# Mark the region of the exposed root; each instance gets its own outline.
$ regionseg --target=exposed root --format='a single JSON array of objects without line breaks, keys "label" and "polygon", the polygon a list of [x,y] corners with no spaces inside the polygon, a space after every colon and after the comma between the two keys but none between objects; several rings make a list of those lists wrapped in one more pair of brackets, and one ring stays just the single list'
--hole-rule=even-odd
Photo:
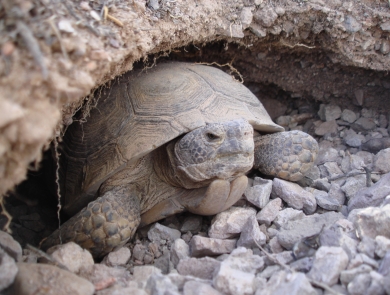
[{"label": "exposed root", "polygon": [[216,62],[208,63],[200,62],[195,64],[213,65],[218,65],[216,66],[221,67],[228,66],[232,72],[236,73],[239,76],[240,80],[237,80],[232,74],[233,79],[241,83],[242,85],[244,82],[244,80],[241,74],[237,69],[232,66],[232,62],[223,64],[222,65]]},{"label": "exposed root", "polygon": [[12,218],[12,217],[7,211],[5,207],[4,200],[4,196],[1,196],[0,199],[0,204],[1,212],[0,214],[4,216],[6,216],[5,217],[7,221],[4,226],[1,230],[2,230],[11,234],[12,232],[10,228],[9,228]]},{"label": "exposed root", "polygon": [[58,140],[56,137],[53,142],[54,144],[54,153],[56,164],[55,177],[55,181],[57,188],[57,192],[56,190],[57,196],[57,201],[58,199],[57,208],[57,214],[58,224],[59,236],[60,244],[62,244],[61,229],[61,223],[60,212],[62,207],[61,204],[61,196],[59,178],[59,171],[60,165],[59,160],[60,154],[58,151]]}]

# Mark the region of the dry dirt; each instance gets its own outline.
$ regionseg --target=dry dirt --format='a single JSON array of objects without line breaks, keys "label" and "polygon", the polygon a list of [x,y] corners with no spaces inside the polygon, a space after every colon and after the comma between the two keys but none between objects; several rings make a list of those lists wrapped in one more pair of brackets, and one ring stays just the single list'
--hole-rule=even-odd
[{"label": "dry dirt", "polygon": [[280,108],[284,108],[281,91],[289,92],[295,98],[328,102],[337,101],[339,105],[348,105],[352,108],[370,107],[386,114],[390,107],[390,80],[388,74],[390,67],[390,15],[389,2],[384,0],[328,0],[293,1],[289,0],[226,0],[210,1],[160,0],[158,9],[152,7],[156,1],[135,0],[131,1],[117,0],[66,1],[56,0],[0,0],[0,195],[4,195],[25,177],[27,169],[34,169],[51,140],[58,138],[72,121],[72,115],[86,101],[91,90],[134,67],[148,67],[168,59],[225,64],[229,63],[240,72],[245,82],[269,107],[274,117]]}]

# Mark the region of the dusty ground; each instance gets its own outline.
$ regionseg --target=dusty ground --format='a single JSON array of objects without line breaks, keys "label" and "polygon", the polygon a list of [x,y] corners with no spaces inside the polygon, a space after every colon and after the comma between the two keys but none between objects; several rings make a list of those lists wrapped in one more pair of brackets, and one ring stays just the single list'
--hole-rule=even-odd
[{"label": "dusty ground", "polygon": [[[0,0],[0,11],[0,195],[4,195],[25,177],[27,169],[34,169],[48,143],[55,137],[59,137],[66,126],[72,122],[72,116],[93,88],[132,68],[135,62],[141,61],[138,66],[149,66],[164,59],[173,59],[209,62],[230,63],[240,71],[246,84],[261,83],[265,86],[255,86],[253,91],[263,97],[282,101],[279,91],[287,91],[300,98],[309,100],[330,101],[337,100],[341,104],[353,104],[357,107],[374,107],[385,113],[389,109],[390,84],[388,74],[390,66],[390,15],[389,2],[382,0],[343,1],[339,0],[325,1],[292,1],[288,0],[272,1],[253,0],[197,1],[158,1],[159,5],[152,7],[155,2],[114,0],[110,1],[10,0]],[[271,100],[269,104],[274,106],[273,112],[277,112],[277,102]],[[105,21],[103,12],[106,7],[108,12]]]}]

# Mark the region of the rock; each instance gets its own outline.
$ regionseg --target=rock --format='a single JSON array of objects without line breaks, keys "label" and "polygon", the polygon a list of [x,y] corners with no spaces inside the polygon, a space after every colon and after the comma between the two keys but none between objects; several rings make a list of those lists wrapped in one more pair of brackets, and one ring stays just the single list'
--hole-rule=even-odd
[{"label": "rock", "polygon": [[390,251],[387,251],[383,259],[382,260],[378,269],[378,272],[384,276],[389,276],[390,274]]},{"label": "rock", "polygon": [[367,265],[363,264],[355,268],[341,271],[340,276],[340,280],[342,284],[347,285],[358,275],[364,273],[369,273],[372,271],[372,267],[371,267]]},{"label": "rock", "polygon": [[307,274],[308,278],[312,279],[316,281],[324,283],[330,286],[336,284],[339,278],[341,271],[345,270],[347,266],[349,261],[348,256],[343,249],[339,247],[335,247],[321,246],[317,251],[314,258],[313,265],[312,269]]},{"label": "rock", "polygon": [[375,253],[378,257],[383,258],[388,251],[390,251],[390,239],[387,238],[379,235],[375,237],[376,246],[375,249]]},{"label": "rock", "polygon": [[171,248],[171,262],[173,263],[174,267],[176,267],[181,259],[188,258],[190,253],[189,248],[189,247],[185,242],[185,241],[181,239],[176,239],[178,240],[175,240]]},{"label": "rock", "polygon": [[241,12],[240,17],[243,28],[244,29],[248,28],[251,23],[252,23],[253,15],[250,7],[244,7]]},{"label": "rock", "polygon": [[283,225],[277,234],[278,240],[281,246],[290,251],[293,248],[294,244],[303,239],[317,234],[321,231],[323,226],[326,228],[334,223],[338,220],[344,218],[341,213],[332,212],[328,212],[323,214],[314,214],[310,216],[306,216],[302,219],[290,221]]},{"label": "rock", "polygon": [[357,252],[358,241],[348,236],[354,231],[350,231],[347,235],[336,223],[329,228],[323,230],[320,236],[319,243],[322,246],[326,246],[341,247],[347,254],[350,259],[356,256]]},{"label": "rock", "polygon": [[251,216],[247,221],[243,228],[239,239],[237,242],[237,247],[240,247],[253,248],[257,247],[257,244],[262,245],[266,244],[266,235],[262,232],[261,231],[257,221],[255,217]]},{"label": "rock", "polygon": [[380,180],[370,187],[363,189],[358,192],[349,200],[348,205],[348,209],[350,213],[353,209],[364,208],[372,206],[379,206],[388,195],[390,195],[390,173],[386,173],[388,174],[382,176]]},{"label": "rock", "polygon": [[294,260],[294,256],[292,255],[292,251],[283,251],[283,252],[272,254],[271,254],[269,258],[268,256],[264,258],[264,261],[266,265],[271,265],[278,264],[276,265],[283,264],[288,264]]},{"label": "rock", "polygon": [[328,121],[321,123],[317,128],[316,126],[315,133],[316,135],[323,136],[326,134],[336,135],[338,132],[338,126],[336,121],[334,120],[330,121]]},{"label": "rock", "polygon": [[200,231],[202,224],[202,216],[198,215],[192,215],[187,217],[186,217],[183,222],[181,228],[180,226],[180,231],[183,233],[185,233],[189,231],[193,233],[196,233]]},{"label": "rock", "polygon": [[318,113],[322,121],[330,121],[335,120],[340,118],[342,112],[339,106],[330,104],[328,105],[321,104]]},{"label": "rock", "polygon": [[193,236],[190,242],[190,253],[191,257],[196,257],[211,256],[223,254],[227,253],[231,253],[234,249],[236,245],[236,240],[229,239],[227,240],[203,237],[198,235]]},{"label": "rock", "polygon": [[344,22],[343,24],[346,31],[350,33],[355,33],[361,30],[362,26],[353,16],[349,15],[348,15],[346,16],[345,17]]},{"label": "rock", "polygon": [[382,173],[386,173],[390,172],[390,148],[386,148],[388,149],[381,150],[374,158],[374,171]]},{"label": "rock", "polygon": [[273,237],[269,242],[268,245],[271,252],[272,253],[280,253],[284,251],[284,249],[282,247],[279,243],[277,239],[277,237]]},{"label": "rock", "polygon": [[301,210],[297,210],[292,208],[287,208],[278,212],[278,214],[274,221],[274,224],[279,228],[283,227],[287,222],[301,219],[305,217],[305,215]]},{"label": "rock", "polygon": [[123,287],[117,284],[114,285],[108,288],[101,290],[94,294],[103,295],[149,295],[146,291],[139,288],[135,282],[132,282],[135,284],[130,284],[130,286]]},{"label": "rock", "polygon": [[74,273],[78,273],[83,267],[88,268],[94,264],[93,258],[90,252],[82,248],[77,244],[73,242],[70,242],[65,244],[55,246],[48,249],[47,251],[54,259],[67,267],[70,271]]},{"label": "rock", "polygon": [[336,162],[328,162],[323,165],[326,171],[326,175],[324,175],[330,178],[330,179],[333,178],[337,177],[344,174],[343,173],[342,170],[341,170]]},{"label": "rock", "polygon": [[328,192],[329,192],[331,185],[328,180],[327,178],[321,178],[316,180],[315,180],[313,184],[315,188]]},{"label": "rock", "polygon": [[307,214],[311,214],[315,212],[317,206],[315,198],[312,194],[306,191],[298,185],[281,179],[275,178],[273,182],[272,194],[279,197],[289,205],[295,209],[302,209]]},{"label": "rock", "polygon": [[180,260],[177,266],[177,270],[179,274],[184,275],[188,275],[203,279],[211,280],[215,271],[219,268],[221,262],[213,258],[207,257],[201,258],[187,258]]},{"label": "rock", "polygon": [[148,7],[152,8],[154,10],[158,10],[160,8],[159,3],[159,1],[157,0],[148,0]]},{"label": "rock", "polygon": [[331,197],[329,197],[329,194],[323,191],[307,187],[306,186],[305,190],[313,194],[316,200],[318,206],[327,210],[331,210],[336,211],[340,208],[341,204],[340,205],[338,201]]},{"label": "rock", "polygon": [[222,294],[211,286],[205,283],[193,281],[190,281],[186,282],[183,288],[183,295],[200,295],[204,294],[211,295],[222,295]]},{"label": "rock", "polygon": [[64,295],[71,294],[90,295],[94,294],[95,288],[93,284],[87,280],[80,277],[70,272],[60,269],[55,266],[44,264],[38,264],[18,263],[17,266],[19,270],[16,277],[10,294],[26,295],[43,294],[43,289],[45,294],[53,294]]},{"label": "rock", "polygon": [[178,230],[167,227],[158,223],[155,223],[150,229],[148,232],[148,238],[149,240],[158,244],[163,240],[170,241],[171,243],[175,240],[179,238],[180,238],[181,234]]},{"label": "rock", "polygon": [[357,118],[356,114],[352,111],[348,109],[344,109],[341,115],[341,119],[349,123],[353,123]]},{"label": "rock", "polygon": [[353,222],[356,228],[359,237],[367,236],[375,239],[376,236],[380,235],[390,239],[390,226],[389,228],[390,220],[390,204],[389,204],[379,208],[377,207],[371,207],[355,210],[358,212],[351,212],[355,214],[349,216],[348,219]]},{"label": "rock", "polygon": [[[134,259],[142,262],[144,259],[146,252],[146,248],[143,244],[139,243],[138,243],[134,246],[133,250],[132,255]],[[160,241],[156,241],[157,243]]]},{"label": "rock", "polygon": [[163,253],[161,256],[154,261],[154,266],[158,268],[162,271],[162,274],[167,274],[173,269],[173,265],[170,260],[170,253],[167,247],[165,246],[164,245]]},{"label": "rock", "polygon": [[369,287],[371,282],[371,278],[370,274],[362,273],[363,274],[359,274],[348,284],[347,289],[350,294],[363,295],[367,294],[366,291],[367,291]]},{"label": "rock", "polygon": [[13,237],[7,233],[3,231],[0,231],[0,248],[1,248],[10,256],[16,261],[19,262],[22,260],[22,249],[20,245],[17,241],[15,241]]},{"label": "rock", "polygon": [[351,128],[355,130],[357,132],[362,132],[372,130],[377,127],[373,119],[371,118],[360,117],[360,118],[355,121],[351,126]]},{"label": "rock", "polygon": [[279,198],[275,198],[268,203],[256,216],[257,221],[261,224],[263,223],[269,226],[276,217],[281,209],[282,204],[282,200]]},{"label": "rock", "polygon": [[312,268],[314,257],[304,257],[302,258],[297,260],[289,264],[289,265],[293,270],[306,273]]},{"label": "rock", "polygon": [[180,294],[176,285],[174,285],[168,277],[158,274],[154,274],[149,277],[145,289],[150,295],[178,295]]},{"label": "rock", "polygon": [[389,137],[386,137],[382,138],[377,138],[371,139],[361,145],[362,150],[367,151],[371,153],[377,153],[382,150],[385,149],[390,148],[390,139]]},{"label": "rock", "polygon": [[353,155],[349,154],[342,159],[341,164],[340,166],[342,171],[345,173],[347,173],[353,170],[359,170],[363,169],[366,165],[363,158],[357,155]]},{"label": "rock", "polygon": [[363,135],[359,134],[356,133],[353,129],[349,129],[344,132],[344,136],[343,137],[345,144],[346,144],[351,147],[360,147],[365,140],[365,138]]},{"label": "rock", "polygon": [[356,193],[360,191],[364,188],[366,188],[366,175],[364,174],[362,175],[357,175],[352,177],[348,177],[346,180],[345,184],[341,187],[341,189],[345,194],[345,196],[349,199],[355,196]]},{"label": "rock", "polygon": [[233,251],[229,257],[222,261],[218,270],[217,270],[213,279],[213,285],[216,289],[224,294],[234,295],[247,294],[254,294],[254,287],[255,273],[263,269],[264,264],[263,260],[260,256],[254,255],[252,251],[243,247],[239,247]]},{"label": "rock", "polygon": [[278,16],[275,12],[271,6],[267,6],[262,9],[258,10],[254,15],[254,17],[255,21],[264,27],[269,28],[267,27],[271,27],[277,18]]},{"label": "rock", "polygon": [[121,283],[125,284],[130,277],[131,277],[130,273],[126,269],[117,267],[109,267],[103,264],[95,264],[87,268],[80,268],[79,276],[86,279],[96,285],[99,285],[107,281],[108,279],[114,282]]},{"label": "rock", "polygon": [[16,275],[18,272],[18,267],[17,267],[14,259],[10,256],[4,250],[0,248],[0,292],[7,288],[14,282]]},{"label": "rock", "polygon": [[241,233],[242,229],[249,218],[256,215],[256,211],[252,208],[232,207],[227,210],[216,215],[211,222],[211,226],[208,233],[211,238],[222,239],[231,238],[236,236]]},{"label": "rock", "polygon": [[272,181],[270,180],[266,180],[259,177],[255,177],[254,181],[253,186],[246,189],[244,194],[247,200],[256,206],[261,209],[265,207],[265,205],[269,202],[270,196],[272,189]]},{"label": "rock", "polygon": [[111,252],[104,258],[103,263],[107,265],[108,266],[125,266],[130,259],[131,257],[131,253],[128,247],[122,247],[121,248],[115,251]]},{"label": "rock", "polygon": [[283,268],[279,265],[269,265],[262,271],[256,275],[257,278],[261,278],[268,279],[277,272],[278,272]]},{"label": "rock", "polygon": [[292,295],[316,295],[318,294],[315,290],[311,285],[309,281],[303,273],[299,273],[297,272],[293,273],[289,273],[285,271],[279,271],[272,276],[264,288],[260,288],[256,291],[255,295],[283,295],[287,294]]},{"label": "rock", "polygon": [[152,275],[156,275],[161,274],[161,270],[155,266],[151,266],[147,265],[148,266],[136,266],[134,267],[133,276],[134,279],[138,284],[141,289],[145,289],[148,280]]},{"label": "rock", "polygon": [[375,240],[367,236],[363,236],[361,239],[361,242],[359,243],[357,248],[360,253],[363,253],[372,258],[374,258],[375,254],[374,253],[376,247],[376,243]]},{"label": "rock", "polygon": [[315,165],[319,165],[323,164],[327,162],[336,161],[339,157],[339,153],[336,149],[329,147],[320,147],[319,150],[317,157],[317,158],[315,161]]}]

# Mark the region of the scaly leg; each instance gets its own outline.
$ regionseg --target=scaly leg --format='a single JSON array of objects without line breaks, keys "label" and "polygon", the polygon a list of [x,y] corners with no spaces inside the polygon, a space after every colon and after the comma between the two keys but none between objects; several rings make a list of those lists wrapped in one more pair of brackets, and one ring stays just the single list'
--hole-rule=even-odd
[{"label": "scaly leg", "polygon": [[318,153],[318,144],[314,138],[304,132],[298,131],[290,131],[288,132],[281,132],[262,136],[261,135],[254,138],[255,146],[254,168],[267,175],[273,176],[292,181],[297,181],[303,178],[305,174],[313,165]]},{"label": "scaly leg", "polygon": [[140,222],[140,210],[139,201],[136,196],[129,196],[123,188],[118,188],[114,190],[106,192],[62,225],[60,229],[56,231],[43,241],[42,248],[45,249],[55,245],[60,244],[60,234],[62,243],[72,241],[89,250],[95,258],[101,257],[112,251],[116,248],[123,246],[134,234]]}]

